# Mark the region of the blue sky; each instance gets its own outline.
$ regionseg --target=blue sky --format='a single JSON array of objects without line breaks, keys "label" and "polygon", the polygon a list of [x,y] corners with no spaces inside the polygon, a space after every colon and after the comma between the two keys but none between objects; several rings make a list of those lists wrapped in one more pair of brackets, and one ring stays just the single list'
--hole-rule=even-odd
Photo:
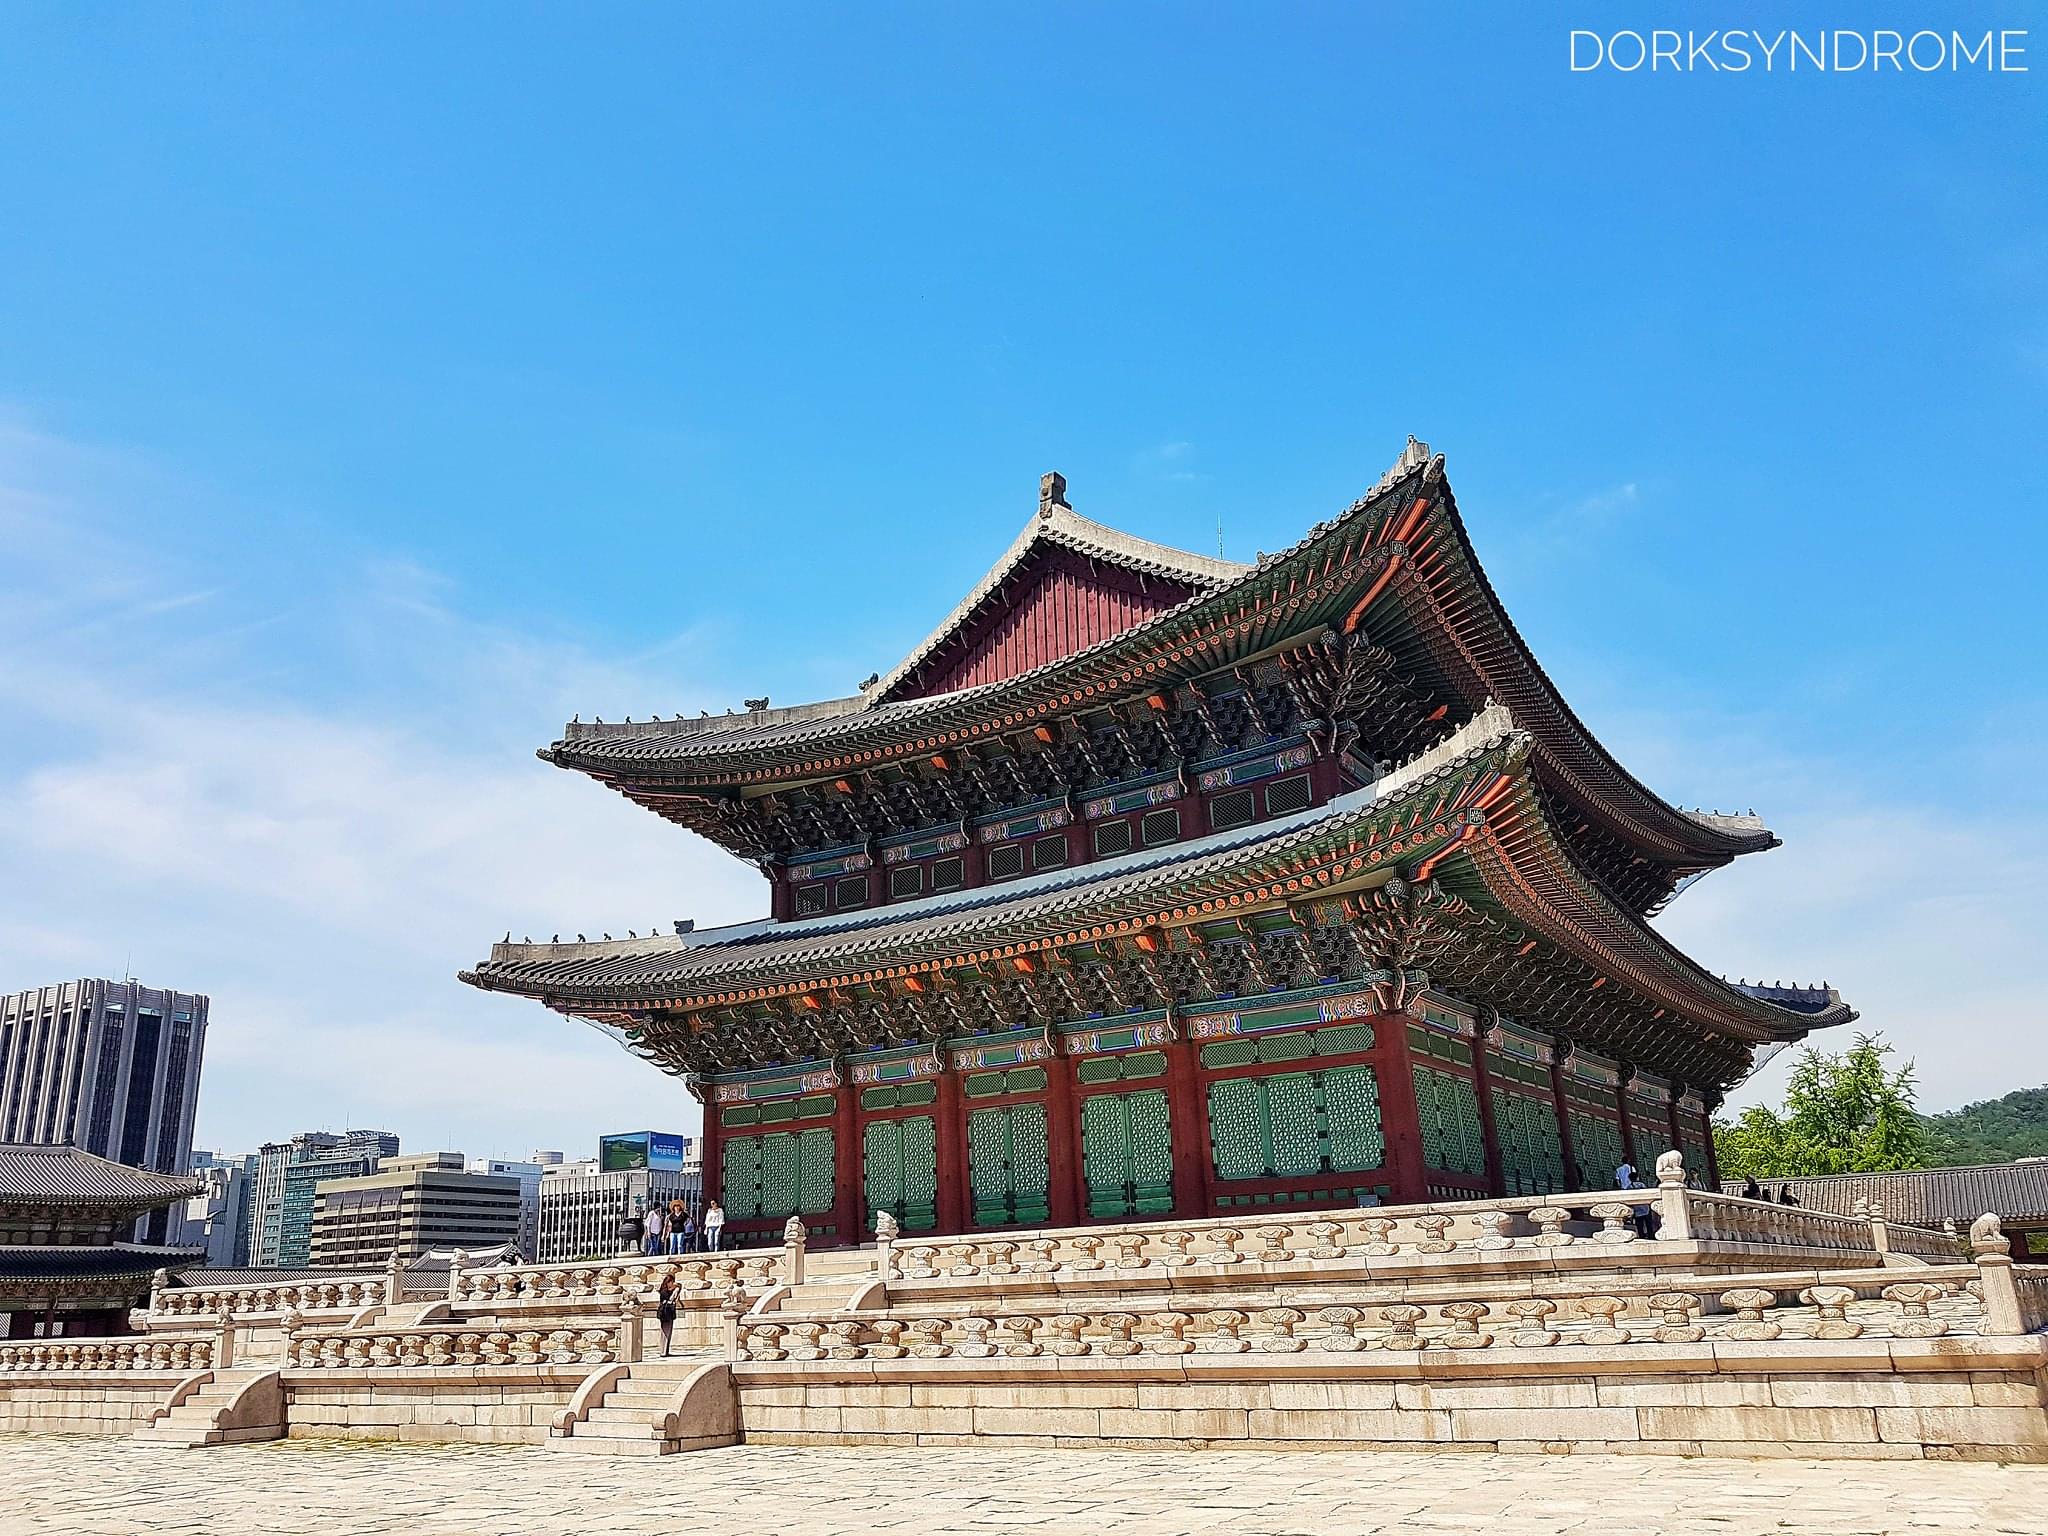
[{"label": "blue sky", "polygon": [[[1832,980],[1916,1058],[1932,1105],[2048,1078],[2034,961],[2048,908],[2036,775],[2048,729],[2040,654],[2048,453],[2048,33],[2022,75],[1572,75],[1570,28],[1818,25],[1807,6],[1587,4],[974,6],[30,8],[13,14],[0,96],[0,872],[0,988],[111,970],[214,996],[201,1141],[232,1147],[343,1119],[482,1154],[587,1144],[601,1130],[696,1121],[680,1089],[569,1022],[452,981],[495,935],[752,916],[764,890],[753,873],[530,754],[563,720],[838,695],[909,648],[1017,531],[1053,467],[1084,514],[1195,549],[1275,550],[1364,490],[1413,431],[1444,453],[1484,562],[1564,693],[1632,767],[1678,802],[1763,811],[1789,845],[1699,884],[1662,919],[1669,934],[1730,975]],[[2026,27],[2029,6],[1841,4],[1831,26]]]}]

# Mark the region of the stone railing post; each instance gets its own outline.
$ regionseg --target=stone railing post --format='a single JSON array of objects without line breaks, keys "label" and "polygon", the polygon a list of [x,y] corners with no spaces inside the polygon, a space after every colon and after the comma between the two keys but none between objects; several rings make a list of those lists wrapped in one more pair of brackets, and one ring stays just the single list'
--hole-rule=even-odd
[{"label": "stone railing post", "polygon": [[644,1318],[640,1297],[628,1294],[620,1304],[619,1337],[616,1354],[617,1362],[630,1365],[639,1363],[643,1356]]},{"label": "stone railing post", "polygon": [[1881,1202],[1874,1200],[1869,1203],[1868,1214],[1872,1246],[1876,1254],[1882,1259],[1887,1258],[1891,1252],[1888,1225]]},{"label": "stone railing post", "polygon": [[469,1255],[458,1248],[452,1256],[450,1262],[446,1299],[451,1303],[459,1301],[462,1297],[462,1290],[465,1273],[469,1263]]},{"label": "stone railing post", "polygon": [[1691,1241],[1693,1236],[1691,1217],[1682,1153],[1675,1148],[1658,1155],[1656,1173],[1658,1182],[1660,1223],[1657,1235],[1660,1239],[1675,1241]]},{"label": "stone railing post", "polygon": [[877,1245],[876,1275],[880,1280],[886,1281],[897,1277],[894,1253],[894,1243],[900,1231],[898,1220],[888,1210],[880,1210],[876,1212],[875,1222]]},{"label": "stone railing post", "polygon": [[166,1268],[158,1268],[152,1272],[150,1293],[147,1306],[149,1311],[154,1312],[158,1310],[161,1304],[159,1299],[162,1293],[169,1288],[170,1275]]},{"label": "stone railing post", "polygon": [[216,1315],[216,1334],[213,1351],[213,1367],[217,1370],[233,1367],[235,1355],[235,1326],[231,1310],[225,1304]]},{"label": "stone railing post", "polygon": [[403,1266],[399,1256],[394,1250],[387,1262],[384,1284],[383,1300],[386,1308],[395,1307],[403,1300],[402,1281]]},{"label": "stone railing post", "polygon": [[742,1288],[736,1285],[727,1294],[721,1306],[724,1355],[728,1361],[736,1361],[742,1357],[740,1334],[741,1322],[747,1310],[747,1299]]},{"label": "stone railing post", "polygon": [[1969,1237],[1973,1261],[1978,1269],[1984,1309],[1983,1333],[1994,1336],[2019,1336],[2028,1332],[2022,1311],[2007,1239],[1996,1214],[1986,1212],[1971,1225]]},{"label": "stone railing post", "polygon": [[794,1288],[805,1284],[805,1265],[807,1230],[798,1216],[791,1215],[786,1222],[783,1233],[782,1283]]}]

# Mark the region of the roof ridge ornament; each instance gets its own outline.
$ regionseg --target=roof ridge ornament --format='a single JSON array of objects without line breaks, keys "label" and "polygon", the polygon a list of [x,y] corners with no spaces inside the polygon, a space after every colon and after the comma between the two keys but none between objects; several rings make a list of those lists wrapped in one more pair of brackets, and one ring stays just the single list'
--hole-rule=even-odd
[{"label": "roof ridge ornament", "polygon": [[1431,452],[1428,444],[1419,440],[1411,433],[1398,457],[1376,484],[1369,496],[1378,495],[1416,468],[1429,463]]},{"label": "roof ridge ornament", "polygon": [[1038,515],[1041,520],[1049,520],[1055,508],[1072,510],[1066,499],[1066,480],[1057,470],[1043,474],[1040,481]]}]

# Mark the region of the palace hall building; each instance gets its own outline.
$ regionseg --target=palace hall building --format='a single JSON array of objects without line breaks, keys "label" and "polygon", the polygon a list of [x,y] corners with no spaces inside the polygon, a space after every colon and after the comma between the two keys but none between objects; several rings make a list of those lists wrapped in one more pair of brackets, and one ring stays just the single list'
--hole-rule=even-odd
[{"label": "palace hall building", "polygon": [[1648,921],[1690,879],[1778,841],[1758,819],[1679,810],[1630,775],[1575,716],[1523,642],[1481,570],[1440,459],[1414,441],[1370,494],[1284,551],[1245,565],[1169,549],[1077,516],[1053,474],[1024,532],[923,643],[851,698],[703,718],[572,725],[541,757],[592,778],[758,867],[771,883],[770,917],[728,928],[584,943],[502,943],[462,979],[592,1021],[687,1085],[705,1104],[705,1182],[741,1242],[766,1241],[798,1213],[817,1242],[862,1242],[886,1209],[908,1234],[1607,1188],[1624,1157],[1647,1169],[1669,1147],[1711,1173],[1710,1112],[1765,1048],[1856,1017],[1832,989],[1731,984],[1665,942]]}]

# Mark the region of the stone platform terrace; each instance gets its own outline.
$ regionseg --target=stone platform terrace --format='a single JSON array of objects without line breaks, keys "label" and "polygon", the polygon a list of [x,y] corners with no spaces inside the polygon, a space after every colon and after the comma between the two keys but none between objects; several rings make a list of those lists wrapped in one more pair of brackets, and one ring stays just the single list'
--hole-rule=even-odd
[{"label": "stone platform terrace", "polygon": [[309,1440],[226,1447],[202,1458],[111,1439],[18,1437],[0,1458],[0,1536],[198,1536],[585,1536],[861,1536],[880,1529],[927,1534],[1028,1531],[1126,1536],[1488,1532],[1488,1536],[1560,1536],[1571,1533],[1743,1536],[1794,1531],[1809,1536],[2048,1533],[2048,1468],[1915,1463],[1844,1466],[1820,1462],[1507,1457],[1481,1453],[1163,1452],[735,1447],[662,1462],[554,1457],[535,1447],[357,1445]]}]

